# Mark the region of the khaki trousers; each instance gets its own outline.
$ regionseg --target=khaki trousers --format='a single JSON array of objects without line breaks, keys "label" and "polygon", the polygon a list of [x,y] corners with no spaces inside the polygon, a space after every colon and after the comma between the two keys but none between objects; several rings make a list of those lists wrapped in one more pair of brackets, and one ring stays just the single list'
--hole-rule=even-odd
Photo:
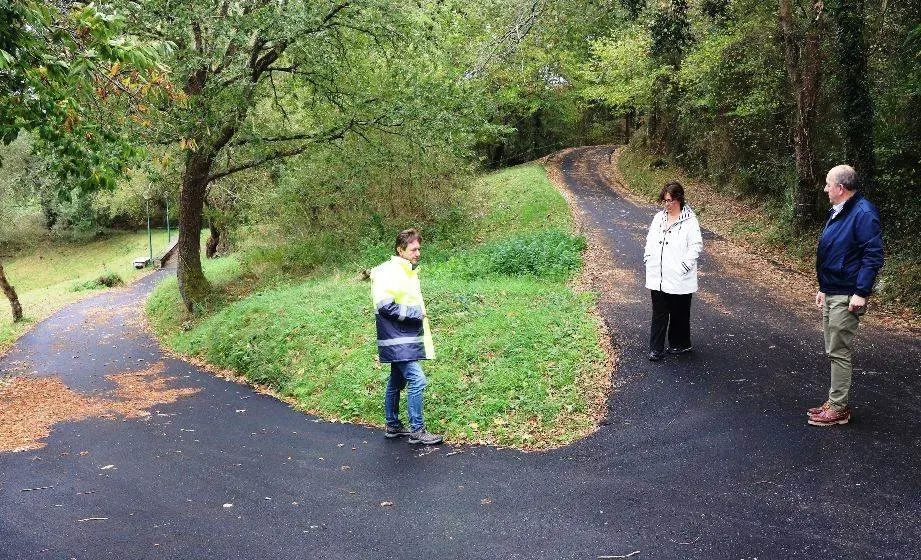
[{"label": "khaki trousers", "polygon": [[852,375],[852,363],[853,343],[858,327],[860,316],[866,312],[866,306],[854,312],[848,310],[850,296],[844,295],[828,295],[825,299],[823,310],[823,319],[825,350],[831,366],[831,381],[828,399],[834,409],[840,411],[848,406]]}]

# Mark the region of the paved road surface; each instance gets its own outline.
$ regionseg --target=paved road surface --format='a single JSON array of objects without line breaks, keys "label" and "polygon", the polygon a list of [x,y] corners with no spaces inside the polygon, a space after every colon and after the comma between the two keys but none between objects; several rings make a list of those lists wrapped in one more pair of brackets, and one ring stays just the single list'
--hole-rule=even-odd
[{"label": "paved road surface", "polygon": [[126,310],[141,303],[162,272],[124,290],[107,293],[65,309],[27,334],[0,363],[4,370],[26,361],[42,375],[58,375],[73,389],[86,393],[112,388],[104,376],[163,360],[179,386],[202,388],[199,394],[153,408],[151,417],[122,421],[98,419],[56,426],[43,450],[0,454],[0,559],[124,559],[589,558],[625,556],[641,559],[917,558],[921,534],[920,340],[867,328],[861,333],[856,363],[853,423],[828,430],[805,425],[804,409],[820,401],[828,383],[817,318],[808,322],[704,256],[702,283],[712,303],[696,297],[693,310],[694,354],[653,364],[645,360],[648,301],[642,286],[642,235],[654,209],[632,206],[604,185],[592,162],[608,154],[598,147],[571,152],[562,162],[572,190],[592,226],[601,230],[618,266],[635,273],[626,285],[636,296],[601,308],[623,351],[606,424],[592,437],[549,454],[450,446],[422,450],[363,427],[322,422],[289,409],[284,404],[165,356]]}]

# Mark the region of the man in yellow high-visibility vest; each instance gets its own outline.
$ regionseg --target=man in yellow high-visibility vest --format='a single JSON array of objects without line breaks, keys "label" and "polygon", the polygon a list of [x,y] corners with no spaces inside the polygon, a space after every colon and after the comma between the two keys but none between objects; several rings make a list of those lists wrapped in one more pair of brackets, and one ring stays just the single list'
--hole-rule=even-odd
[{"label": "man in yellow high-visibility vest", "polygon": [[[419,280],[417,266],[421,252],[421,236],[417,229],[407,229],[396,235],[395,256],[371,270],[372,293],[375,310],[378,352],[381,363],[390,363],[391,371],[385,395],[385,415],[386,423],[385,438],[408,436],[409,443],[428,445],[441,443],[444,437],[427,432],[422,413],[423,394],[427,381],[420,364],[421,360],[434,359],[434,349]],[[407,388],[407,407],[410,425],[406,427],[399,418],[400,391]]]}]

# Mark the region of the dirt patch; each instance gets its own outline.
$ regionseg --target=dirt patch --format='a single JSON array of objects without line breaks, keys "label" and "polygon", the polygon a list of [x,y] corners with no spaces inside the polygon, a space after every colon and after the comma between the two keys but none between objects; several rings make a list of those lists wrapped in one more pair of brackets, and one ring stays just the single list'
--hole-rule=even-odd
[{"label": "dirt patch", "polygon": [[71,390],[60,379],[53,377],[14,377],[0,385],[0,452],[7,451],[17,452],[45,447],[45,443],[40,441],[48,436],[55,425],[62,422],[74,422],[96,417],[111,419],[144,417],[149,415],[146,409],[159,404],[167,404],[199,392],[200,388],[170,388],[168,384],[177,378],[162,376],[166,366],[160,362],[152,365],[149,369],[106,376],[118,385],[113,391],[97,396],[82,395]]}]

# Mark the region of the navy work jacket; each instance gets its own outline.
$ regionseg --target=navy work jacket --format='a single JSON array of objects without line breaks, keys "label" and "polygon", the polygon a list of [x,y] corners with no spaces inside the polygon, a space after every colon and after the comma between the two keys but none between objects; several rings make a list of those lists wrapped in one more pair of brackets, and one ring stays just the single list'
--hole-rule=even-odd
[{"label": "navy work jacket", "polygon": [[865,297],[871,294],[876,277],[883,264],[883,245],[879,215],[875,206],[859,193],[855,193],[844,205],[841,211],[833,218],[831,209],[817,248],[816,268],[820,290],[827,295],[858,295]]}]

